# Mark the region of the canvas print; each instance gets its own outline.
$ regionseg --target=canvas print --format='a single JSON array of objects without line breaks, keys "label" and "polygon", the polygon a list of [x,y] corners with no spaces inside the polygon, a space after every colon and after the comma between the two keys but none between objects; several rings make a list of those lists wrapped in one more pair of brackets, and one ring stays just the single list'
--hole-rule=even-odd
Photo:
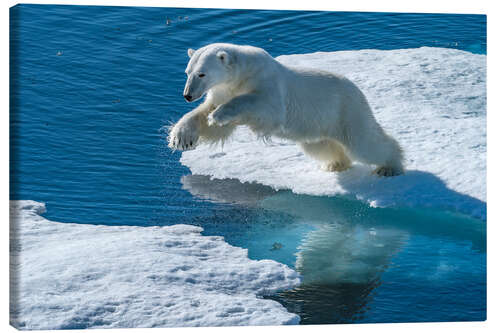
[{"label": "canvas print", "polygon": [[157,327],[480,321],[486,320],[486,15],[469,14],[432,14],[314,11],[34,5],[21,4],[10,8],[10,324],[20,330]]}]

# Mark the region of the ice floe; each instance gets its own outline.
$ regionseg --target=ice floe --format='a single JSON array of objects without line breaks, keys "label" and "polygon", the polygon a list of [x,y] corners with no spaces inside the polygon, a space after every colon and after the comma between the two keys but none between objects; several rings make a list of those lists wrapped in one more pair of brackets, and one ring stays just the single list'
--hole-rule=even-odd
[{"label": "ice floe", "polygon": [[157,227],[91,225],[53,222],[40,216],[45,210],[45,204],[33,201],[11,201],[11,324],[20,329],[65,329],[131,327],[200,326],[257,325],[297,324],[301,318],[289,312],[277,302],[259,297],[293,287],[300,283],[299,274],[285,265],[271,260],[249,260],[246,249],[231,246],[218,236],[202,236],[200,227],[185,225]]},{"label": "ice floe", "polygon": [[222,149],[207,145],[201,145],[194,150],[183,152],[181,163],[189,167],[193,174],[207,175],[219,179],[231,178],[246,182],[254,182],[280,189],[289,189],[296,193],[323,196],[345,195],[364,201],[375,207],[396,206],[422,207],[454,210],[482,219],[486,219],[486,56],[453,49],[423,47],[418,49],[341,51],[337,52],[279,56],[278,60],[286,65],[308,67],[332,71],[344,75],[356,83],[366,95],[376,117],[385,129],[399,141],[405,151],[407,171],[405,175],[391,178],[379,178],[371,174],[373,167],[357,164],[349,171],[338,173],[325,172],[293,142],[275,139],[270,143],[261,142],[246,127],[240,127]]}]

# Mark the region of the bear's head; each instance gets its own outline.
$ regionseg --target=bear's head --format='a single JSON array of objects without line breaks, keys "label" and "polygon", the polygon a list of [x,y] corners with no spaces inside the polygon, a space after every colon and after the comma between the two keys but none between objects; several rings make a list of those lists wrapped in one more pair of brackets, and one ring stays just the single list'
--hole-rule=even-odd
[{"label": "bear's head", "polygon": [[189,49],[188,53],[190,60],[185,71],[187,75],[187,79],[184,91],[184,98],[189,102],[197,101],[200,98],[212,88],[217,85],[228,83],[232,77],[232,65],[234,60],[232,56],[232,52],[227,48],[214,44],[203,47],[197,50]]}]

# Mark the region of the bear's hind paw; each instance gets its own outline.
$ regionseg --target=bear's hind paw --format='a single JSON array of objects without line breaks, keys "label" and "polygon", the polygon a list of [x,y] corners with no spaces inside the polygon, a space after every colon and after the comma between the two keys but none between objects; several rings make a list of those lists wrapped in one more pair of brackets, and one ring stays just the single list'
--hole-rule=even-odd
[{"label": "bear's hind paw", "polygon": [[372,173],[380,177],[389,177],[396,176],[402,174],[402,172],[400,172],[391,167],[387,166],[379,166],[381,167],[377,167]]}]

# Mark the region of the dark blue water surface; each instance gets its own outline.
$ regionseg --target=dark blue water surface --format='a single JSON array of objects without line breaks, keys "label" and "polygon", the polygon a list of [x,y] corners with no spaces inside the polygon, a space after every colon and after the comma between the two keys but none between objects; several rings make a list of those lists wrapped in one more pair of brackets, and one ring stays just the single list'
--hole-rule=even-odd
[{"label": "dark blue water surface", "polygon": [[[229,243],[249,249],[249,256],[255,259],[270,258],[293,266],[304,275],[304,285],[272,297],[302,317],[302,324],[361,322],[445,321],[480,320],[486,319],[486,267],[485,222],[447,212],[393,209],[376,209],[346,199],[303,196],[254,184],[242,184],[233,180],[215,180],[193,175],[179,163],[180,153],[173,153],[166,147],[164,126],[176,121],[193,107],[182,99],[188,48],[197,48],[212,42],[226,42],[263,47],[272,55],[359,49],[395,49],[428,46],[454,48],[486,54],[486,16],[473,15],[223,10],[213,9],[19,5],[11,8],[11,182],[11,199],[29,199],[47,203],[46,218],[57,221],[96,224],[149,226],[183,223],[203,226],[205,234],[223,235]],[[331,271],[319,272],[330,263],[338,265]],[[380,249],[366,253],[371,245]]]}]

